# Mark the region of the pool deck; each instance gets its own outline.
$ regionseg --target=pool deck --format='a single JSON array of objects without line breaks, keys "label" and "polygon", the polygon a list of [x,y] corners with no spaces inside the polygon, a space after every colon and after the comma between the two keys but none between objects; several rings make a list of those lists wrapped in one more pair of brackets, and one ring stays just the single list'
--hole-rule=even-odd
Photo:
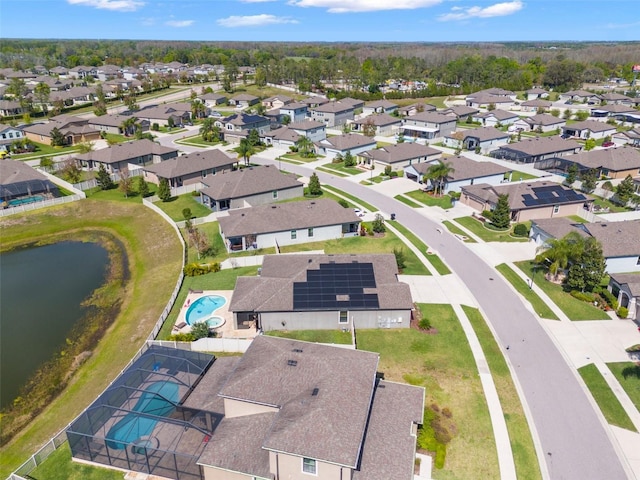
[{"label": "pool deck", "polygon": [[251,338],[256,337],[257,333],[255,328],[234,330],[234,324],[233,313],[228,310],[230,301],[233,291],[215,291],[206,290],[204,291],[190,291],[183,305],[173,328],[173,333],[188,333],[192,330],[186,322],[186,313],[190,305],[199,298],[210,295],[218,295],[224,297],[226,300],[225,304],[215,311],[213,315],[224,318],[226,322],[221,326],[214,329],[218,337],[233,338]]}]

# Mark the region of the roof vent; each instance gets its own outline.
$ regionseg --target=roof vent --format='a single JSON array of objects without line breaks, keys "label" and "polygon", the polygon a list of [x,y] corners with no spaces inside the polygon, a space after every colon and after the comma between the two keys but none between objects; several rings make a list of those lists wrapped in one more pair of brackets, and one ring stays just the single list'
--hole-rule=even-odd
[{"label": "roof vent", "polygon": [[291,360],[290,358],[287,362],[287,365],[290,366],[294,367],[298,365],[296,364],[299,363],[295,360]]},{"label": "roof vent", "polygon": [[291,350],[294,352],[299,353],[303,353],[303,350],[299,348],[295,348]]},{"label": "roof vent", "polygon": [[278,207],[276,205],[271,205],[273,206],[270,208],[275,209]]},{"label": "roof vent", "polygon": [[314,396],[317,396],[319,392],[319,387],[318,389],[317,387],[312,390],[312,394],[310,395]]}]

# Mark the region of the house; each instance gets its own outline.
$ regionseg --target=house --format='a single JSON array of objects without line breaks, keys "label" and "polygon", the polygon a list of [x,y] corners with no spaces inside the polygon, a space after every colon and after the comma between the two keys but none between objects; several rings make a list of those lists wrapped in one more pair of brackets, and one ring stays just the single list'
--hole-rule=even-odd
[{"label": "house", "polygon": [[374,135],[386,136],[390,136],[397,132],[402,125],[402,121],[399,117],[395,117],[384,113],[373,114],[355,121],[351,124],[353,132],[360,132],[366,134],[368,129],[373,128]]},{"label": "house", "polygon": [[316,107],[311,110],[311,119],[324,123],[328,127],[333,127],[343,125],[349,120],[353,120],[355,109],[352,102],[334,101],[322,104]]},{"label": "house", "polygon": [[151,125],[156,124],[160,126],[182,126],[191,123],[191,106],[187,104],[166,104],[164,105],[151,106],[138,110],[135,114],[139,119],[148,121]]},{"label": "house", "polygon": [[100,165],[104,165],[108,173],[115,173],[125,168],[131,169],[148,165],[162,162],[178,156],[178,150],[173,148],[162,146],[147,139],[141,139],[113,145],[106,148],[97,150],[82,154],[77,154],[74,157],[81,167],[90,170],[98,170]]},{"label": "house", "polygon": [[236,106],[238,108],[247,108],[260,102],[260,98],[253,95],[247,94],[239,94],[232,97],[228,100],[228,104],[232,106]]},{"label": "house", "polygon": [[533,99],[535,100],[530,100],[520,103],[521,111],[527,112],[534,111],[538,112],[546,110],[552,107],[552,102],[545,100],[537,99]]},{"label": "house", "polygon": [[229,211],[229,216],[219,218],[221,234],[229,251],[234,252],[255,249],[270,248],[343,238],[359,235],[361,220],[352,209],[345,208],[333,200],[327,199],[318,200],[300,201],[257,206]]},{"label": "house", "polygon": [[376,101],[368,102],[364,104],[362,114],[365,116],[375,114],[382,114],[382,113],[390,115],[394,112],[398,110],[398,105],[392,102],[385,100],[380,100]]},{"label": "house", "polygon": [[59,196],[59,191],[57,186],[44,175],[24,162],[5,159],[0,161],[0,208],[4,208],[24,203],[38,197],[51,196],[55,197]]},{"label": "house", "polygon": [[573,91],[569,91],[565,93],[560,93],[559,100],[566,103],[583,103],[593,105],[599,105],[601,102],[601,97],[598,95],[587,91],[581,90],[577,90]]},{"label": "house", "polygon": [[481,212],[485,210],[493,210],[498,202],[498,196],[502,194],[508,195],[512,222],[522,222],[535,219],[560,217],[564,216],[577,215],[579,211],[585,209],[590,210],[593,199],[564,186],[549,182],[526,182],[493,186],[488,184],[477,184],[461,187],[461,202]]},{"label": "house", "polygon": [[66,90],[52,91],[49,96],[49,104],[55,104],[55,102],[61,102],[66,106],[78,105],[88,103],[94,101],[95,91],[94,89],[87,87],[73,87]]},{"label": "house", "polygon": [[215,125],[221,128],[224,140],[231,143],[239,143],[242,138],[247,138],[251,130],[257,130],[261,136],[270,131],[270,127],[271,123],[269,118],[259,115],[248,114],[244,112],[238,112],[215,121]]},{"label": "house", "polygon": [[69,72],[67,68],[62,66],[57,66],[50,69],[49,74],[53,76],[57,76],[61,78],[65,78],[68,74]]},{"label": "house", "polygon": [[[108,114],[88,119],[88,124],[99,131],[111,134],[126,134],[126,135],[135,133],[137,127],[140,131],[145,132],[149,130],[150,125],[148,120],[140,120],[135,116],[131,116],[116,114]],[[132,119],[135,119],[135,126],[129,127],[127,132],[124,131],[125,129],[124,125]]]},{"label": "house", "polygon": [[288,116],[291,122],[299,122],[304,121],[307,117],[309,112],[308,107],[305,103],[299,102],[290,102],[287,104],[279,107],[279,114],[280,118],[284,118],[285,115]]},{"label": "house", "polygon": [[597,171],[598,178],[605,177],[613,179],[623,179],[630,175],[632,177],[640,175],[640,151],[629,146],[622,147],[610,148],[585,151],[563,157],[563,161],[566,162],[565,168],[572,164],[576,164],[581,172],[582,171],[593,169]]},{"label": "house", "polygon": [[266,255],[259,276],[238,277],[229,308],[233,313],[236,325],[248,320],[254,321],[257,328],[264,331],[279,330],[325,330],[377,328],[409,328],[413,303],[409,285],[398,281],[398,268],[393,254],[347,254],[335,255],[314,254]]},{"label": "house", "polygon": [[287,126],[282,126],[265,133],[261,138],[266,145],[271,145],[282,148],[294,147],[300,138],[300,134]]},{"label": "house", "polygon": [[487,127],[496,127],[513,124],[519,118],[518,115],[508,111],[499,109],[482,112],[472,115],[472,121],[478,122]]},{"label": "house", "polygon": [[330,101],[327,97],[321,96],[311,96],[300,100],[300,102],[306,104],[309,108],[313,108],[317,107],[326,103],[329,103]]},{"label": "house", "polygon": [[324,138],[326,139],[316,143],[316,153],[332,159],[339,155],[343,156],[349,153],[354,156],[356,156],[365,151],[370,150],[376,147],[377,143],[374,138],[352,133]]},{"label": "house", "polygon": [[591,109],[590,116],[594,118],[606,118],[610,117],[614,118],[618,116],[632,115],[640,113],[631,106],[623,104],[612,103],[600,106],[596,106]]},{"label": "house", "polygon": [[451,116],[455,117],[459,121],[471,121],[473,115],[477,114],[480,111],[476,108],[463,105],[455,105],[440,111],[442,114]]},{"label": "house", "polygon": [[490,109],[492,107],[498,107],[504,109],[509,109],[516,103],[512,95],[498,95],[489,93],[477,92],[479,93],[467,96],[465,100],[467,107],[484,108]]},{"label": "house", "polygon": [[401,117],[411,116],[419,113],[432,111],[436,111],[436,106],[431,104],[423,103],[415,103],[410,105],[398,108],[398,112]]},{"label": "house", "polygon": [[10,100],[0,100],[0,117],[15,116],[22,115],[25,111],[18,101]]},{"label": "house", "polygon": [[290,129],[294,131],[300,135],[308,138],[314,142],[318,142],[324,140],[326,137],[326,129],[325,124],[316,121],[308,120],[304,120],[302,121],[295,121],[286,126]]},{"label": "house", "polygon": [[584,121],[575,123],[562,127],[563,134],[566,135],[582,139],[601,139],[614,134],[617,130],[616,125],[611,125],[602,122],[591,120]]},{"label": "house", "polygon": [[94,141],[100,139],[100,132],[92,126],[88,124],[88,119],[69,115],[59,115],[51,118],[49,122],[45,123],[37,123],[23,127],[22,129],[26,137],[35,142],[49,144],[51,144],[52,138],[52,132],[55,128],[61,133],[64,138],[64,145],[75,145],[79,143]]},{"label": "house", "polygon": [[533,163],[545,160],[576,153],[582,149],[582,145],[574,140],[557,137],[540,137],[532,139],[526,139],[515,143],[502,146],[491,153],[491,157],[508,160],[520,163]]},{"label": "house", "polygon": [[464,149],[469,150],[476,150],[479,152],[486,153],[508,143],[510,138],[510,134],[502,131],[492,126],[479,128],[462,130],[445,136],[443,143],[447,147]]},{"label": "house", "polygon": [[313,143],[326,139],[326,132],[325,125],[319,122],[308,120],[298,122],[294,122],[271,131],[265,133],[263,137],[264,141],[267,145],[272,145],[287,148],[295,145],[299,138],[303,136],[309,138]]},{"label": "house", "polygon": [[427,162],[440,158],[442,155],[442,151],[417,143],[406,142],[397,144],[382,146],[384,147],[365,151],[358,155],[368,164],[374,163],[382,165],[384,167],[391,166],[393,170],[400,170],[410,165]]},{"label": "house", "polygon": [[633,320],[640,320],[640,275],[634,274],[615,273],[610,275],[608,288],[617,299],[619,306],[628,309],[627,318]]},{"label": "house", "polygon": [[68,72],[68,76],[71,78],[81,79],[85,79],[89,77],[93,77],[93,78],[97,77],[97,68],[92,66],[84,66],[80,65],[82,66],[78,66],[71,68]]},{"label": "house", "polygon": [[605,103],[609,105],[613,104],[616,105],[621,105],[631,107],[634,105],[634,99],[622,94],[614,92],[609,93],[601,94],[601,100],[603,104]]},{"label": "house", "polygon": [[8,125],[0,124],[0,151],[4,151],[9,152],[11,144],[17,140],[21,140],[25,137],[23,131],[15,127]]},{"label": "house", "polygon": [[294,99],[284,95],[277,95],[279,96],[274,96],[266,98],[267,99],[262,100],[262,105],[268,109],[281,108],[286,105],[294,102]]},{"label": "house", "polygon": [[546,219],[532,220],[530,236],[538,245],[546,245],[550,239],[561,238],[571,232],[576,232],[585,238],[591,237],[596,239],[601,244],[606,262],[606,272],[611,273],[640,272],[640,229],[640,220],[628,220],[616,222],[609,222],[585,223],[575,222],[567,218]]},{"label": "house", "polygon": [[456,118],[451,116],[436,112],[423,112],[403,119],[403,123],[401,130],[405,137],[410,137],[416,140],[422,140],[426,141],[444,137],[454,132],[456,127]]},{"label": "house", "polygon": [[198,96],[198,99],[202,102],[209,108],[213,108],[220,105],[227,103],[227,98],[225,95],[213,93],[209,93]]},{"label": "house", "polygon": [[617,145],[623,145],[627,144],[636,147],[640,147],[640,127],[633,128],[635,129],[622,132],[618,132],[612,135],[612,141]]},{"label": "house", "polygon": [[297,179],[295,175],[281,173],[275,166],[262,166],[245,168],[226,173],[222,175],[208,176],[205,182],[206,187],[201,190],[202,203],[215,211],[243,208],[250,206],[257,206],[304,196],[303,185]]},{"label": "house", "polygon": [[[511,176],[511,170],[489,161],[476,161],[463,156],[456,156],[454,157],[448,157],[442,161],[453,169],[446,178],[443,187],[443,193],[456,192],[460,192],[463,186],[478,184],[484,184],[494,186],[502,184],[506,177],[508,180]],[[414,164],[405,168],[405,175],[410,179],[422,183],[424,178],[430,167],[437,163],[437,160],[426,163]],[[432,180],[428,180],[430,187],[435,187]]]},{"label": "house", "polygon": [[549,92],[541,88],[535,87],[525,91],[525,94],[527,98],[527,101],[531,101],[539,99],[544,99],[549,97]]},{"label": "house", "polygon": [[366,103],[362,100],[356,99],[350,97],[346,97],[341,99],[338,101],[344,104],[349,104],[355,109],[353,110],[363,109],[365,104]]},{"label": "house", "polygon": [[513,127],[520,130],[527,131],[532,131],[540,133],[544,133],[559,130],[566,125],[566,120],[554,116],[549,114],[542,113],[519,119],[513,123]]},{"label": "house", "polygon": [[175,157],[143,168],[143,175],[150,182],[158,185],[163,177],[168,180],[170,187],[180,187],[184,185],[197,184],[208,181],[211,176],[232,171],[238,159],[234,157],[230,157],[222,151],[217,149],[209,149]]}]

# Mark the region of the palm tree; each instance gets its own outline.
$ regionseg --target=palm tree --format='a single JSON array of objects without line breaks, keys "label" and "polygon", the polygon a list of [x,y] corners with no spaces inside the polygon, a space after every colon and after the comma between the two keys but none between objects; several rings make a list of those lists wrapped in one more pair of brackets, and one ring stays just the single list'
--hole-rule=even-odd
[{"label": "palm tree", "polygon": [[308,157],[312,150],[314,145],[313,141],[303,135],[295,142],[295,144],[302,157]]},{"label": "palm tree", "polygon": [[546,243],[548,246],[539,247],[539,252],[535,259],[535,263],[548,269],[548,273],[556,280],[560,271],[566,270],[569,265],[579,256],[584,247],[585,240],[578,232],[571,232],[560,239],[553,239]]},{"label": "palm tree", "polygon": [[243,158],[245,162],[245,165],[249,166],[249,161],[250,157],[256,153],[254,146],[247,138],[243,138],[240,142],[239,146],[235,149],[238,154],[238,158]]},{"label": "palm tree", "polygon": [[137,120],[137,118],[135,117],[129,117],[121,123],[120,128],[125,136],[128,136],[135,132],[135,128]]},{"label": "palm tree", "polygon": [[215,135],[215,129],[218,128],[215,124],[215,120],[212,118],[205,118],[202,123],[199,132],[205,142],[212,142],[218,139],[218,136]]},{"label": "palm tree", "polygon": [[425,176],[425,179],[431,180],[434,185],[435,193],[437,196],[439,192],[441,196],[442,195],[446,181],[449,175],[456,170],[451,166],[451,163],[445,163],[438,159],[437,163],[430,166]]}]

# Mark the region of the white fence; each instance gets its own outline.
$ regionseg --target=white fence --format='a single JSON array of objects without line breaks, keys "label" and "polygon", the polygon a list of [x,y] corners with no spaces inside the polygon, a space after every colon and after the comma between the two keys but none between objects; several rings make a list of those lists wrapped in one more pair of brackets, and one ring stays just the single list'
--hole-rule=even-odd
[{"label": "white fence", "polygon": [[[80,190],[85,191],[89,189],[97,187],[98,183],[96,178],[91,179],[74,184],[73,187]],[[142,175],[142,169],[130,169],[129,172],[129,177],[132,178],[137,177]],[[120,181],[120,174],[116,172],[109,175],[113,182],[116,183]]]},{"label": "white fence", "polygon": [[71,196],[59,197],[54,199],[15,206],[0,210],[0,217],[3,217],[19,213],[22,213],[56,205],[74,202],[85,198],[84,193],[81,195],[76,194]]},{"label": "white fence", "polygon": [[182,195],[187,193],[191,193],[195,191],[199,191],[200,189],[205,188],[205,185],[198,181],[197,183],[186,185],[179,187],[175,187],[171,188],[171,196],[177,196]]},{"label": "white fence", "polygon": [[253,339],[231,338],[222,337],[224,338],[203,338],[193,342],[186,342],[166,341],[156,340],[147,342],[151,344],[185,350],[204,352],[235,352],[244,353],[248,348]]}]

